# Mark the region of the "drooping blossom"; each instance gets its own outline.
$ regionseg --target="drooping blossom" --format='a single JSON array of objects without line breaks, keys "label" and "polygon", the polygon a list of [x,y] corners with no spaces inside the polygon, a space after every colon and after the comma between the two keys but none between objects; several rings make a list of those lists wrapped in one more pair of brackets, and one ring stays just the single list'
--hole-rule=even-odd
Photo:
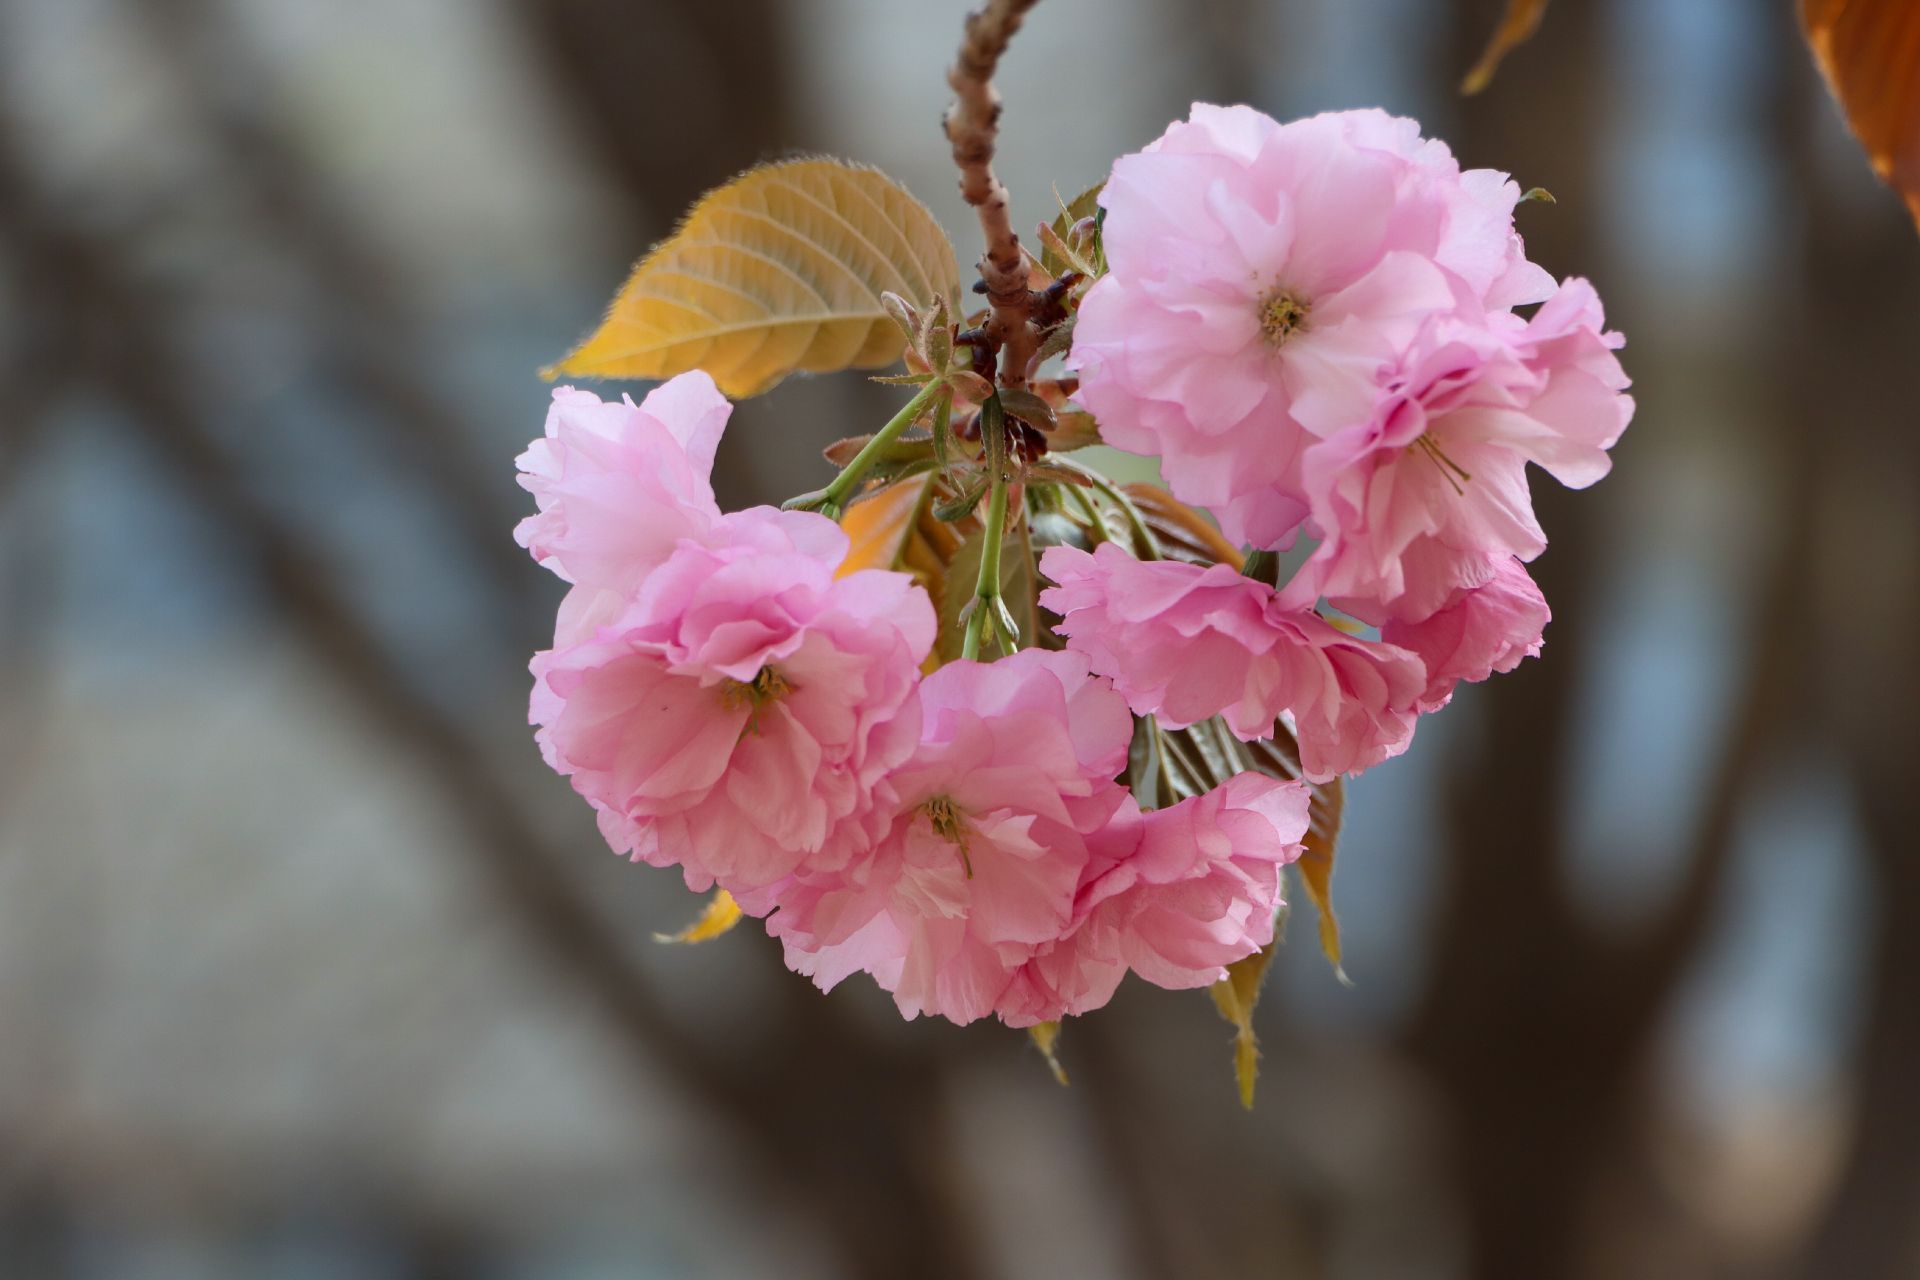
[{"label": "drooping blossom", "polygon": [[1103,242],[1110,269],[1082,302],[1068,365],[1080,373],[1079,399],[1096,415],[1107,443],[1160,457],[1169,486],[1184,500],[1212,508],[1229,538],[1261,547],[1285,546],[1310,512],[1300,472],[1306,446],[1374,416],[1380,372],[1394,368],[1429,318],[1461,310],[1475,315],[1544,299],[1552,280],[1526,261],[1511,221],[1519,187],[1493,171],[1462,172],[1443,144],[1421,138],[1416,124],[1375,111],[1337,112],[1283,125],[1249,108],[1198,105],[1145,150],[1118,160],[1102,193]]},{"label": "drooping blossom", "polygon": [[1546,538],[1533,513],[1526,466],[1534,462],[1568,486],[1583,487],[1607,474],[1610,449],[1626,426],[1633,408],[1618,359],[1619,335],[1604,332],[1599,300],[1585,280],[1568,281],[1528,322],[1493,326],[1452,315],[1429,318],[1390,379],[1372,416],[1311,445],[1303,455],[1303,478],[1321,545],[1282,597],[1303,608],[1324,594],[1374,622],[1423,619],[1458,591],[1484,582],[1490,564],[1509,556],[1530,561],[1545,548]]},{"label": "drooping blossom", "polygon": [[1417,623],[1389,621],[1382,627],[1382,638],[1418,655],[1427,669],[1428,685],[1419,702],[1423,713],[1447,705],[1458,682],[1481,682],[1497,672],[1511,672],[1523,658],[1539,655],[1543,644],[1543,631],[1551,616],[1543,595],[1519,560],[1510,556],[1491,561],[1485,581],[1460,591],[1452,602]]},{"label": "drooping blossom", "polygon": [[1200,566],[1177,561],[1138,561],[1110,541],[1089,553],[1065,546],[1047,549],[1040,569],[1055,585],[1041,594],[1040,603],[1063,618],[1057,629],[1098,673],[1111,677],[1136,714],[1154,714],[1168,727],[1181,728],[1217,714],[1245,741],[1268,737],[1282,711],[1292,714],[1305,775],[1315,781],[1363,770],[1403,751],[1410,741],[1427,675],[1418,656],[1394,644],[1366,641],[1335,627],[1311,609],[1283,607],[1272,587],[1243,576],[1228,565]]},{"label": "drooping blossom", "polygon": [[920,739],[912,754],[888,776],[889,818],[870,850],[836,875],[796,877],[767,926],[784,942],[789,965],[828,989],[853,972],[870,972],[908,1018],[930,1012],[962,1024],[997,1011],[1026,961],[1073,929],[1078,892],[1099,845],[1110,860],[1129,850],[1131,796],[1114,779],[1124,769],[1133,725],[1125,703],[1107,682],[1091,678],[1084,658],[1071,653],[1025,650],[991,663],[955,661],[926,676],[920,687]]},{"label": "drooping blossom", "polygon": [[1127,971],[1166,989],[1204,987],[1225,977],[1227,966],[1271,943],[1281,896],[1281,868],[1299,857],[1309,818],[1310,793],[1305,785],[1244,772],[1202,795],[1142,815],[1126,824],[1138,831],[1126,856],[1109,860],[1086,879],[1076,906],[1077,927],[1025,964],[1001,1004],[1002,1018],[1016,1026],[1084,1013],[1105,1004]]}]

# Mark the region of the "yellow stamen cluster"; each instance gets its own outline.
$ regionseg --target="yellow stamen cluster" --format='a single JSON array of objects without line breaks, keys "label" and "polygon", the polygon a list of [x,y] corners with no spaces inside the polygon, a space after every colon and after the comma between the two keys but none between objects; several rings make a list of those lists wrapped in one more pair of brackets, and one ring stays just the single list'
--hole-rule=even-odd
[{"label": "yellow stamen cluster", "polygon": [[1287,292],[1281,291],[1269,296],[1259,305],[1258,313],[1262,335],[1268,345],[1278,348],[1293,334],[1304,329],[1309,309],[1306,302]]},{"label": "yellow stamen cluster", "polygon": [[973,875],[968,848],[968,830],[963,812],[950,796],[940,795],[928,799],[922,807],[935,834],[955,843],[967,878],[971,879]]},{"label": "yellow stamen cluster", "polygon": [[729,711],[747,709],[752,713],[746,731],[757,732],[759,710],[790,692],[792,687],[781,672],[773,666],[763,666],[750,682],[727,679],[718,687],[721,704]]}]

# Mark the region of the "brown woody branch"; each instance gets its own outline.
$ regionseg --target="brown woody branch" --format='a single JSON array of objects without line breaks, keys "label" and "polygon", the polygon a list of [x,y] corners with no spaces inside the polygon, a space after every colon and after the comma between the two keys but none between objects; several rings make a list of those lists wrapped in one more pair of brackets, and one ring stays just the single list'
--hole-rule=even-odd
[{"label": "brown woody branch", "polygon": [[964,39],[947,78],[957,97],[945,116],[945,128],[960,175],[960,193],[976,211],[987,245],[979,266],[991,312],[984,326],[986,342],[1001,355],[1000,382],[1011,387],[1025,385],[1028,364],[1041,339],[1032,321],[1037,303],[1029,284],[1026,257],[1011,223],[1008,191],[992,170],[1001,102],[991,82],[1000,58],[1036,0],[991,0],[966,18]]}]

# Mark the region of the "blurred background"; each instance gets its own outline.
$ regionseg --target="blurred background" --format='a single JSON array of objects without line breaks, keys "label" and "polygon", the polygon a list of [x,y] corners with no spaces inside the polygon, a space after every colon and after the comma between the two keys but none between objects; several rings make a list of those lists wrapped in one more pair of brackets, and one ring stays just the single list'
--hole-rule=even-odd
[{"label": "blurred background", "polygon": [[[1354,785],[1336,885],[1354,987],[1342,988],[1298,928],[1258,1014],[1266,1054],[1257,1111],[1238,1108],[1224,1025],[1203,995],[1129,985],[1106,1013],[1068,1026],[1062,1091],[1018,1032],[901,1021],[864,979],[822,998],[750,927],[695,949],[650,942],[698,909],[677,878],[610,857],[568,786],[541,767],[525,724],[526,658],[548,633],[561,586],[514,547],[514,454],[539,431],[547,390],[534,373],[591,327],[627,267],[700,191],[757,161],[812,149],[879,164],[928,201],[969,259],[978,248],[936,128],[963,0],[0,0],[0,1275],[10,1279],[902,1277],[1847,1277],[1920,1276],[1920,421],[1920,237],[1870,174],[1812,73],[1787,0],[1562,0],[1481,98],[1452,92],[1498,15],[1495,0],[1046,0],[1004,64],[1003,173],[1028,228],[1199,99],[1250,102],[1280,116],[1378,103],[1560,201],[1519,213],[1536,260],[1596,280],[1628,345],[1641,410],[1606,484],[1576,496],[1539,484],[1553,547],[1536,568],[1556,613],[1544,659],[1460,696],[1407,755]],[[819,445],[875,426],[898,396],[850,376],[791,383],[738,409],[720,459],[723,502],[772,501],[825,480]]]}]

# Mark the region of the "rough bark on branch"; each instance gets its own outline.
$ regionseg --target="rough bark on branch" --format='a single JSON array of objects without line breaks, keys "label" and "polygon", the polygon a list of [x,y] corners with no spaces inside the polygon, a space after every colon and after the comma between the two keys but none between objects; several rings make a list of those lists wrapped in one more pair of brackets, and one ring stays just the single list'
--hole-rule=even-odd
[{"label": "rough bark on branch", "polygon": [[957,97],[945,116],[945,129],[960,176],[961,196],[975,209],[986,241],[986,252],[979,265],[991,311],[985,326],[987,339],[1001,353],[1001,383],[1010,386],[1025,385],[1028,365],[1040,339],[1031,322],[1034,306],[1025,256],[1011,222],[1008,191],[992,170],[1001,102],[991,82],[1001,57],[1035,0],[991,0],[966,19],[965,35],[947,79]]}]

